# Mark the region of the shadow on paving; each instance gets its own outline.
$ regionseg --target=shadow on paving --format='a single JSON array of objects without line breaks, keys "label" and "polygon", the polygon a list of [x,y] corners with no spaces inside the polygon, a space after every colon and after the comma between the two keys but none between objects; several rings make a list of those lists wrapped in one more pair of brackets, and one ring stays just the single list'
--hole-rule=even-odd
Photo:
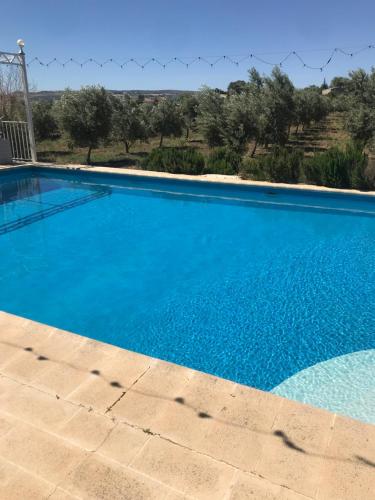
[{"label": "shadow on paving", "polygon": [[[4,341],[0,341],[1,344],[10,346],[27,352],[34,356],[37,361],[44,362],[52,362],[65,365],[82,372],[100,377],[103,380],[110,386],[122,390],[122,396],[129,392],[134,392],[147,397],[160,399],[176,403],[176,405],[183,405],[190,409],[195,416],[200,419],[212,419],[222,424],[247,430],[250,432],[265,435],[272,435],[279,439],[287,447],[299,453],[314,457],[343,462],[352,463],[359,463],[375,469],[375,463],[367,458],[360,455],[355,455],[351,458],[340,457],[321,454],[311,452],[297,445],[283,430],[279,429],[269,432],[251,429],[244,425],[222,419],[208,413],[188,403],[185,398],[178,396],[174,398],[166,397],[160,394],[142,391],[138,390],[133,386],[129,388],[125,387],[120,381],[107,378],[100,370],[96,369],[87,370],[76,365],[65,361],[50,358],[36,351],[33,347],[23,346],[13,343]],[[142,429],[146,434],[155,434],[149,429]],[[111,412],[112,407],[109,407],[105,413]],[[59,395],[55,396],[59,399]]]}]

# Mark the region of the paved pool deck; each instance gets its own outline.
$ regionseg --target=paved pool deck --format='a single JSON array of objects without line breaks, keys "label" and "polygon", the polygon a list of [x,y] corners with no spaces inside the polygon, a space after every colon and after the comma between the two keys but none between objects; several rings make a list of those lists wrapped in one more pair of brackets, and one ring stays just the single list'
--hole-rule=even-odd
[{"label": "paved pool deck", "polygon": [[50,498],[55,500],[84,499],[224,499],[280,499],[284,500],[329,499],[372,500],[375,496],[375,427],[245,386],[122,349],[12,315],[0,312],[0,499],[26,500]]}]

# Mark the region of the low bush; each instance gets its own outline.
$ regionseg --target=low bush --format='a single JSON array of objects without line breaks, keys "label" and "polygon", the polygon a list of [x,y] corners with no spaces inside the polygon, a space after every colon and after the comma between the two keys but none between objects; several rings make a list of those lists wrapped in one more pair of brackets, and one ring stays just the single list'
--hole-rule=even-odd
[{"label": "low bush", "polygon": [[217,174],[232,175],[238,174],[242,158],[241,155],[235,152],[230,149],[225,147],[221,147],[211,152],[206,162],[205,173]]},{"label": "low bush", "polygon": [[254,159],[247,159],[242,162],[240,169],[240,176],[245,179],[264,180],[274,182],[282,182],[293,183],[298,182],[303,162],[303,152],[299,150],[293,150],[291,151],[286,148],[277,147],[272,150],[270,155],[264,156]]},{"label": "low bush", "polygon": [[344,151],[336,147],[331,148],[325,152],[317,154],[313,157],[305,160],[304,165],[304,176],[306,181],[325,186],[337,188],[370,189],[369,180],[366,175],[366,170],[368,162],[368,158],[361,148],[353,144],[349,144]]},{"label": "low bush", "polygon": [[147,170],[152,170],[172,173],[198,175],[203,173],[205,162],[204,156],[196,150],[191,148],[155,148],[150,153],[146,159],[142,163],[142,167]]}]

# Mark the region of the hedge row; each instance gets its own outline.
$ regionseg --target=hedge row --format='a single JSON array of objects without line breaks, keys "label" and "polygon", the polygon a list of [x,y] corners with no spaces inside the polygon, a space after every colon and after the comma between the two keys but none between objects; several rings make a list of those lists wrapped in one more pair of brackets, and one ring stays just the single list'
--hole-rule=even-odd
[{"label": "hedge row", "polygon": [[367,155],[354,145],[350,144],[343,150],[336,148],[332,148],[311,158],[305,159],[302,151],[278,147],[274,148],[270,154],[256,158],[243,158],[238,154],[226,148],[219,148],[212,152],[207,159],[195,149],[171,148],[157,148],[152,150],[150,154],[142,163],[142,167],[149,170],[196,175],[207,173],[234,175],[239,175],[244,179],[291,183],[302,182],[338,188],[371,189],[373,183],[367,178],[366,171],[368,160]]},{"label": "hedge row", "polygon": [[249,179],[291,183],[302,182],[330,187],[366,190],[373,188],[373,182],[367,177],[366,172],[368,161],[367,155],[359,148],[350,143],[344,150],[335,147],[309,158],[304,158],[301,151],[289,151],[285,148],[277,148],[269,155],[255,159],[243,160],[240,169],[240,176],[245,179]]}]

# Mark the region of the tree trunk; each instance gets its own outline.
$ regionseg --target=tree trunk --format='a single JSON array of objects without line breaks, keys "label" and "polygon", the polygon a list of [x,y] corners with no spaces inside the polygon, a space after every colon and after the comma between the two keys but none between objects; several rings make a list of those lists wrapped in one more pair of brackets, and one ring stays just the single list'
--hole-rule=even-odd
[{"label": "tree trunk", "polygon": [[299,126],[299,122],[296,127],[295,134],[298,134]]},{"label": "tree trunk", "polygon": [[128,141],[124,141],[125,149],[126,153],[129,153],[129,145]]},{"label": "tree trunk", "polygon": [[256,150],[258,142],[258,140],[256,137],[254,144],[251,154],[251,158],[254,157]]},{"label": "tree trunk", "polygon": [[92,146],[89,146],[87,154],[87,158],[86,161],[88,165],[91,163],[91,156]]},{"label": "tree trunk", "polygon": [[288,125],[287,138],[287,143],[289,140],[291,128],[291,124]]},{"label": "tree trunk", "polygon": [[161,148],[163,144],[163,134],[161,134],[160,138],[159,147]]},{"label": "tree trunk", "polygon": [[190,139],[189,138],[190,129],[188,126],[186,129],[186,140]]}]

